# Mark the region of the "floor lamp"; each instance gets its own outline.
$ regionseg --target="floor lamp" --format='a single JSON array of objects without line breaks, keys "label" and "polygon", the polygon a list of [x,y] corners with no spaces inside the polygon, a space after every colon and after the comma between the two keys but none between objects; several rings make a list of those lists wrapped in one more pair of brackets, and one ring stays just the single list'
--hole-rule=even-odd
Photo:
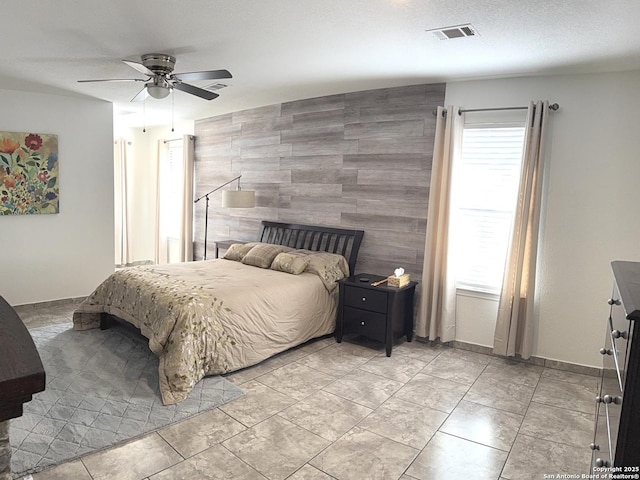
[{"label": "floor lamp", "polygon": [[206,199],[205,218],[204,251],[203,260],[207,260],[207,244],[208,222],[209,199],[209,195],[237,180],[238,180],[237,188],[235,191],[231,190],[226,190],[222,192],[222,207],[231,208],[253,208],[255,205],[255,191],[243,191],[240,187],[240,179],[242,175],[239,176],[217,187],[205,194],[193,201],[195,203],[204,198]]}]

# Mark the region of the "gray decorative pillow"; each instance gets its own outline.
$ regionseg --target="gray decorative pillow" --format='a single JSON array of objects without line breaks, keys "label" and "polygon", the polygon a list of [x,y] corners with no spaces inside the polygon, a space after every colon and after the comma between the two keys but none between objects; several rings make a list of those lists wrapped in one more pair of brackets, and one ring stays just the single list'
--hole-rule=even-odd
[{"label": "gray decorative pillow", "polygon": [[304,271],[317,275],[322,281],[327,290],[330,292],[334,291],[337,286],[337,281],[341,279],[349,276],[349,268],[348,263],[342,255],[325,252],[313,252],[306,250],[298,250],[294,253],[304,255],[305,253],[310,262]]},{"label": "gray decorative pillow", "polygon": [[273,270],[280,271],[296,275],[301,274],[306,268],[309,263],[309,259],[307,255],[300,255],[293,252],[288,253],[286,252],[282,252],[277,255],[273,261],[270,268]]},{"label": "gray decorative pillow", "polygon": [[305,254],[309,255],[310,263],[306,270],[312,273],[317,273],[317,270],[320,270],[328,266],[335,268],[341,271],[345,278],[350,275],[348,262],[342,255],[322,251],[296,250],[295,253]]},{"label": "gray decorative pillow", "polygon": [[269,268],[275,258],[280,253],[294,250],[292,248],[280,245],[267,244],[263,243],[258,243],[257,245],[253,246],[249,252],[241,259],[242,263],[263,268]]},{"label": "gray decorative pillow", "polygon": [[252,243],[240,244],[232,244],[227,250],[223,258],[228,260],[241,261],[246,254],[256,245],[259,243],[255,242],[250,242]]}]

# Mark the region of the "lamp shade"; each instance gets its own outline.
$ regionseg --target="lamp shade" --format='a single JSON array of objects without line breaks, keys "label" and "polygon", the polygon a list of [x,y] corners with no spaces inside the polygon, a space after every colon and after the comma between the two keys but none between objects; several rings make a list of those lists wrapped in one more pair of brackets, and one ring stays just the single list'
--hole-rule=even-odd
[{"label": "lamp shade", "polygon": [[232,190],[224,190],[222,193],[222,207],[231,208],[251,208],[255,206],[255,191],[239,190],[234,191]]}]

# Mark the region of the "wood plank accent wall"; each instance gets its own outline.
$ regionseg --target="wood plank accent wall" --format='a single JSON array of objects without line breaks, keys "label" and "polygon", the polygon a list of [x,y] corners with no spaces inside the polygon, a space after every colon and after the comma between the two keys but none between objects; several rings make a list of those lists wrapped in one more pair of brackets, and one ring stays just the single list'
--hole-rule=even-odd
[{"label": "wood plank accent wall", "polygon": [[[400,265],[416,279],[421,279],[435,123],[434,109],[444,103],[445,84],[426,84],[335,95],[267,106],[199,120],[195,124],[195,155],[196,197],[242,173],[241,188],[256,191],[256,209],[226,209],[221,207],[221,191],[210,196],[208,258],[213,258],[212,242],[217,239],[255,240],[262,220],[267,220],[362,229],[365,233],[356,271],[389,275]],[[203,251],[205,202],[201,201],[194,207],[195,259],[201,259]]]}]

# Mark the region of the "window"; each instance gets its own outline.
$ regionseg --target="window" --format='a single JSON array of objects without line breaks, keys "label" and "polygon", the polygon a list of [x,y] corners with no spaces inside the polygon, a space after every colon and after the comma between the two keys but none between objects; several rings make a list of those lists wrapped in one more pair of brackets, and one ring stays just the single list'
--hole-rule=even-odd
[{"label": "window", "polygon": [[183,196],[183,141],[175,141],[168,144],[167,154],[162,160],[160,167],[160,180],[159,197],[160,205],[159,212],[161,245],[165,245],[166,253],[166,261],[172,263],[180,260],[174,255],[177,255],[178,241],[181,237],[181,232]]},{"label": "window", "polygon": [[454,242],[456,282],[457,288],[493,294],[500,294],[507,250],[517,198],[524,140],[524,126],[508,124],[465,125],[462,141],[461,153],[454,163],[454,174],[452,178],[452,233]]}]

